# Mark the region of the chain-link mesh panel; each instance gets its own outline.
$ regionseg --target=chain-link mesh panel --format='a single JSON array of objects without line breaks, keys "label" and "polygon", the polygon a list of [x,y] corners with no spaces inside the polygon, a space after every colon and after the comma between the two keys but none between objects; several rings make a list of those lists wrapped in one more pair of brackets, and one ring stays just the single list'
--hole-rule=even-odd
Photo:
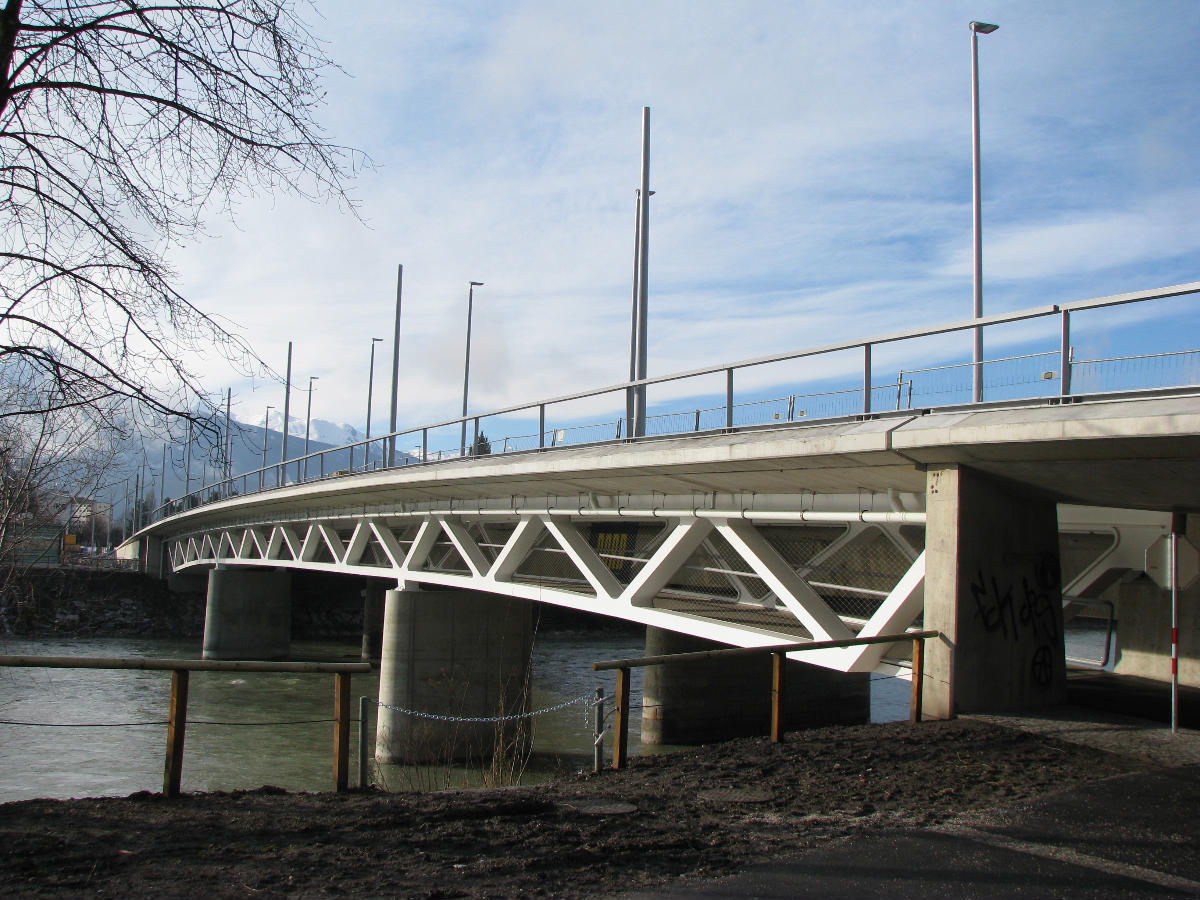
[{"label": "chain-link mesh panel", "polygon": [[590,544],[622,585],[628,585],[657,546],[666,529],[665,522],[618,522],[602,521],[591,523],[584,532]]},{"label": "chain-link mesh panel", "polygon": [[911,565],[911,561],[882,529],[869,526],[806,572],[806,579],[838,615],[859,619],[869,619]]},{"label": "chain-link mesh panel", "polygon": [[465,560],[454,545],[449,539],[441,539],[436,541],[429,555],[423,568],[429,571],[433,571],[460,574],[472,574]]},{"label": "chain-link mesh panel", "polygon": [[668,583],[666,589],[734,600],[748,600],[761,601],[768,593],[766,586],[750,572],[741,557],[720,534],[714,532],[705,539]]},{"label": "chain-link mesh panel", "polygon": [[481,519],[470,524],[469,531],[476,540],[479,548],[489,563],[494,563],[518,525],[514,522],[500,522]]},{"label": "chain-link mesh panel", "polygon": [[558,589],[591,595],[593,591],[590,584],[551,534],[545,533],[540,536],[536,545],[521,563],[513,576],[513,580],[520,583],[552,585]]}]

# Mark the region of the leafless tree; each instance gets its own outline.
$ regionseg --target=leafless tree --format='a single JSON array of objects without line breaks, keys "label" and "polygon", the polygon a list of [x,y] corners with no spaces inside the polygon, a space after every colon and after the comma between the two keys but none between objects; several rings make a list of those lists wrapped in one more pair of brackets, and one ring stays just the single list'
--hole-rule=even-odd
[{"label": "leafless tree", "polygon": [[[117,469],[125,455],[127,431],[122,426],[122,399],[112,398],[95,404],[75,405],[51,402],[52,410],[35,415],[0,417],[0,613],[4,609],[11,590],[65,528],[85,503],[90,516],[112,490]],[[42,402],[52,394],[44,372],[20,359],[0,370],[0,408],[28,407]]]},{"label": "leafless tree", "polygon": [[191,352],[218,352],[248,370],[259,366],[250,347],[230,327],[196,307],[174,287],[167,252],[201,230],[202,217],[227,210],[245,192],[282,189],[347,202],[343,184],[361,157],[328,141],[314,118],[322,99],[319,79],[332,64],[297,13],[297,0],[227,0],[152,2],[145,0],[0,0],[0,322],[0,367],[19,361],[40,375],[46,390],[22,396],[25,405],[0,407],[0,419],[86,406],[120,397],[129,408],[160,416],[194,415],[203,391],[187,359]]}]

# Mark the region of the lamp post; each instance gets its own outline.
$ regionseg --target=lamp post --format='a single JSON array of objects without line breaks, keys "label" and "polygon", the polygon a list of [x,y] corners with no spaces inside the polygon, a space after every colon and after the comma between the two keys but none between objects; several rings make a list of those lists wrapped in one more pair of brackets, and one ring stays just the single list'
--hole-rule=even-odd
[{"label": "lamp post", "polygon": [[[976,320],[982,317],[982,251],[979,110],[978,63],[978,34],[992,34],[998,29],[998,25],[973,21],[968,24],[971,32],[972,56],[971,73],[972,79],[973,197],[973,315]],[[983,400],[983,339],[981,326],[976,325],[974,329],[973,368],[973,400],[977,403]]]},{"label": "lamp post", "polygon": [[365,451],[367,466],[369,468],[371,426],[373,390],[373,378],[375,351],[375,343],[382,342],[382,338],[372,338],[370,348],[370,361],[368,387],[366,428],[366,440]]},{"label": "lamp post", "polygon": [[267,459],[269,428],[269,411],[274,407],[271,405],[267,405],[264,414],[263,440],[262,449],[262,465],[259,477],[259,489],[262,490],[264,486],[265,471],[267,464]]},{"label": "lamp post", "polygon": [[[389,417],[389,433],[394,435],[397,429],[398,384],[399,360],[399,346],[402,292],[403,264],[398,265],[396,295],[392,369],[391,398]],[[395,436],[387,440],[387,463],[389,467],[395,464]]]},{"label": "lamp post", "polygon": [[285,380],[285,393],[283,411],[281,462],[278,478],[278,486],[282,487],[286,481],[286,467],[288,459],[287,453],[290,418],[290,393],[292,370],[292,356],[293,342],[289,341],[288,345],[287,364]]},{"label": "lamp post", "polygon": [[469,285],[468,308],[465,350],[463,397],[462,408],[463,420],[461,430],[460,455],[465,455],[466,447],[466,419],[468,404],[469,371],[473,301],[473,288],[484,283],[471,281]]},{"label": "lamp post", "polygon": [[304,452],[303,475],[304,480],[307,480],[308,455],[309,451],[311,420],[311,407],[313,387],[313,381],[319,380],[319,376],[309,376],[305,437]]}]

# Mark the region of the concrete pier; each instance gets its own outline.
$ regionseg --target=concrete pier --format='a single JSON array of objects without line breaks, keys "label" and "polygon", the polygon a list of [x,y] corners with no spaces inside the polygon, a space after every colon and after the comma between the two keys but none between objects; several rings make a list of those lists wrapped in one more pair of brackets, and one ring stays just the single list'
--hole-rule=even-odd
[{"label": "concrete pier", "polygon": [[[643,693],[642,744],[698,744],[741,737],[766,735],[769,729],[771,692],[771,658],[767,654],[760,658],[715,659],[646,667]],[[843,673],[789,660],[786,669],[784,720],[786,730],[837,724],[861,724],[870,720],[869,673]],[[728,648],[724,645],[649,626],[646,631],[646,655],[650,656]]]},{"label": "concrete pier", "polygon": [[286,570],[229,569],[218,566],[209,572],[203,643],[203,659],[273,659],[286,657],[290,649],[291,625],[291,574]]},{"label": "concrete pier", "polygon": [[[524,751],[531,735],[526,721],[495,724],[454,721],[466,717],[492,717],[529,711],[528,687],[532,645],[532,606],[528,601],[467,590],[405,590],[386,591],[375,760],[385,763],[440,763],[489,757],[501,746],[505,752]],[[388,707],[429,713],[432,717],[408,715]]]},{"label": "concrete pier", "polygon": [[931,466],[927,473],[927,512],[924,628],[942,631],[944,638],[927,642],[924,687],[924,718],[949,718],[959,713],[1021,711],[1066,702],[1065,660],[1058,533],[1055,502],[961,465]]}]

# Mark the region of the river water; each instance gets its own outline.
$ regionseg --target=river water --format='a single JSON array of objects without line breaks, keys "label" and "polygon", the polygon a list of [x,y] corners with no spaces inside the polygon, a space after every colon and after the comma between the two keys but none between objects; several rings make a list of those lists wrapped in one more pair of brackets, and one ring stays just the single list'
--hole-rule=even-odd
[{"label": "river water", "polygon": [[[161,791],[170,673],[127,670],[0,668],[0,795],[0,802],[43,797],[123,796],[140,790]],[[332,723],[333,677],[328,675],[195,672],[191,673],[182,785],[185,792],[246,789],[268,784],[292,790],[329,790],[332,785]],[[632,630],[554,631],[539,632],[534,648],[532,709],[540,710],[593,694],[599,686],[612,698],[616,675],[590,670],[593,661],[642,656],[642,635]],[[575,771],[591,767],[593,739],[592,708],[578,703],[533,719],[533,754],[523,781],[534,781],[556,771]],[[0,638],[0,655],[199,658],[200,641],[52,638],[30,639]],[[392,790],[440,788],[478,782],[478,771],[383,766],[374,768],[374,781]],[[911,685],[905,680],[872,677],[872,721],[906,719]],[[293,659],[338,661],[357,660],[358,646],[347,643],[292,643]],[[1103,630],[1068,631],[1070,655],[1092,656],[1103,643]],[[377,697],[378,675],[366,674],[353,677],[353,696]],[[640,720],[631,716],[630,752],[640,753]],[[634,669],[631,680],[632,705],[640,703],[642,670]],[[351,734],[352,784],[356,779],[357,728]],[[369,714],[372,747],[374,713]]]}]

